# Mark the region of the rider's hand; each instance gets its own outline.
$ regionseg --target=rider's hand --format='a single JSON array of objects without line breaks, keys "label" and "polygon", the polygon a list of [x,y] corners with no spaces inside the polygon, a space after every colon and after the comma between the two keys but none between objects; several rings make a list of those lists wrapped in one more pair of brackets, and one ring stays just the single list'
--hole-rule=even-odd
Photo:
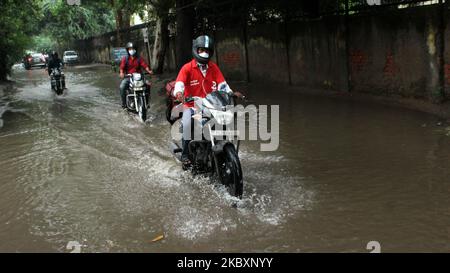
[{"label": "rider's hand", "polygon": [[123,72],[120,73],[120,78],[123,79],[124,79],[125,76]]},{"label": "rider's hand", "polygon": [[237,97],[242,99],[246,97],[241,93],[242,92],[236,91],[232,93],[234,94],[233,95]]},{"label": "rider's hand", "polygon": [[176,95],[176,99],[180,102],[184,102],[184,95],[180,92],[179,91]]}]

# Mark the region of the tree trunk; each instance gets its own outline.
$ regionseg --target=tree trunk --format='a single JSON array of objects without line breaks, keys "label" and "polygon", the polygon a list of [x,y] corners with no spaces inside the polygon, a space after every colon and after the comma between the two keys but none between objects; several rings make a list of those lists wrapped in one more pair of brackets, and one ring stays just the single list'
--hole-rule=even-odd
[{"label": "tree trunk", "polygon": [[120,29],[121,31],[122,21],[123,21],[122,12],[121,10],[117,10],[116,13],[116,24],[117,38],[117,42],[116,46],[120,46],[122,43],[122,39]]},{"label": "tree trunk", "polygon": [[6,54],[6,52],[0,50],[0,82],[3,82],[7,80],[7,77],[10,71],[10,67],[8,63],[8,57]]},{"label": "tree trunk", "polygon": [[122,22],[121,27],[122,29],[129,28],[130,26],[131,19],[131,15],[129,11],[127,10],[122,10]]},{"label": "tree trunk", "polygon": [[193,0],[176,0],[177,13],[176,14],[176,54],[176,66],[179,71],[183,65],[192,59],[192,44],[194,28],[194,9]]},{"label": "tree trunk", "polygon": [[163,73],[165,57],[169,42],[169,34],[168,27],[169,21],[166,15],[161,18],[158,18],[156,25],[155,32],[155,38],[152,55],[151,64],[152,68],[155,73],[159,74]]},{"label": "tree trunk", "polygon": [[119,4],[114,0],[110,0],[111,7],[113,8],[115,17],[116,27],[116,36],[117,40],[113,41],[113,45],[114,43],[118,47],[121,43],[120,24],[121,26],[122,16],[120,10],[117,5]]}]

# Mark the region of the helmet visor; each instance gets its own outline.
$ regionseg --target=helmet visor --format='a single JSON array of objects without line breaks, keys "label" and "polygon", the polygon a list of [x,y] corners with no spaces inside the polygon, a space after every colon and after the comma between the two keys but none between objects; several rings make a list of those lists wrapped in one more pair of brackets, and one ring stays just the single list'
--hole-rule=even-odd
[{"label": "helmet visor", "polygon": [[202,47],[199,47],[197,51],[197,53],[200,53],[198,54],[203,53],[208,53],[209,54],[210,53],[210,49]]}]

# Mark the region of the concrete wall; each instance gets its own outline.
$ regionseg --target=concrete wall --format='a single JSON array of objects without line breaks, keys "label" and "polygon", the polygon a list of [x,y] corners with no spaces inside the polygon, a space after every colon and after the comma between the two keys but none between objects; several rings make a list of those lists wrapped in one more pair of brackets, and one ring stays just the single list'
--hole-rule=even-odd
[{"label": "concrete wall", "polygon": [[379,13],[361,16],[354,16],[350,18],[349,37],[350,82],[352,91],[389,95],[394,94],[409,97],[429,98],[439,95],[439,55],[438,44],[439,10],[435,7],[420,8],[400,10],[387,13]]},{"label": "concrete wall", "polygon": [[280,24],[271,24],[273,25],[253,26],[248,28],[247,37],[248,58],[249,76],[251,81],[265,81],[287,83],[289,82],[289,71],[287,59],[287,49],[285,31],[284,25]]},{"label": "concrete wall", "polygon": [[[79,53],[81,62],[90,62],[110,64],[111,62],[111,50],[115,47],[124,47],[128,41],[132,41],[137,46],[139,55],[149,63],[150,58],[148,55],[145,42],[144,44],[142,29],[148,27],[145,25],[138,25],[126,30],[121,31],[121,37],[122,41],[119,45],[117,32],[112,32],[104,34],[100,36],[94,37],[84,40],[75,41],[73,46]],[[171,72],[175,70],[175,55],[174,38],[170,39],[168,54],[166,54],[165,70]],[[149,49],[150,56],[152,53],[152,48],[154,39],[153,35],[153,30],[150,28],[148,29]]]},{"label": "concrete wall", "polygon": [[450,3],[447,8],[444,12],[444,19],[445,33],[444,40],[445,38],[444,57],[444,67],[443,71],[444,77],[445,92],[446,98],[450,98],[450,18]]},{"label": "concrete wall", "polygon": [[[356,15],[350,15],[346,25],[344,16],[325,17],[319,20],[292,22],[281,24],[258,25],[226,30],[217,30],[214,35],[216,46],[215,57],[227,80],[273,82],[346,92],[358,92],[419,98],[440,101],[445,96],[450,97],[450,19],[450,9],[436,5],[395,10],[382,10]],[[109,51],[112,46],[111,37],[116,37],[113,33],[83,41],[78,41],[80,50],[84,52],[86,60],[101,62],[109,62]],[[167,56],[166,71],[174,71],[176,57],[174,40],[172,38]],[[143,41],[140,29],[136,28],[124,33],[125,40],[139,41],[139,47],[143,48]],[[140,51],[146,58],[146,52]]]},{"label": "concrete wall", "polygon": [[344,21],[342,17],[330,17],[320,21],[290,23],[288,27],[289,31],[289,45],[290,67],[292,84],[313,87],[327,88],[335,90],[344,91],[348,89],[346,54]]},{"label": "concrete wall", "polygon": [[244,30],[242,29],[234,29],[230,30],[223,30],[215,34],[216,46],[216,59],[221,69],[223,74],[228,78],[239,81],[244,81],[248,79],[247,70],[246,58]]}]

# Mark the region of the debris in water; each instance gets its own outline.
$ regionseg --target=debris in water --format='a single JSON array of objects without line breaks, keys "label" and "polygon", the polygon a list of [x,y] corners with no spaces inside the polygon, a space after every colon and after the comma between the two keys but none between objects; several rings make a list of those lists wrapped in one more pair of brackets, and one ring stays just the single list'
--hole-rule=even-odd
[{"label": "debris in water", "polygon": [[161,236],[158,236],[152,240],[152,242],[156,242],[164,238],[164,235],[159,235]]},{"label": "debris in water", "polygon": [[107,245],[110,247],[114,247],[115,246],[114,242],[110,240],[106,240]]}]

